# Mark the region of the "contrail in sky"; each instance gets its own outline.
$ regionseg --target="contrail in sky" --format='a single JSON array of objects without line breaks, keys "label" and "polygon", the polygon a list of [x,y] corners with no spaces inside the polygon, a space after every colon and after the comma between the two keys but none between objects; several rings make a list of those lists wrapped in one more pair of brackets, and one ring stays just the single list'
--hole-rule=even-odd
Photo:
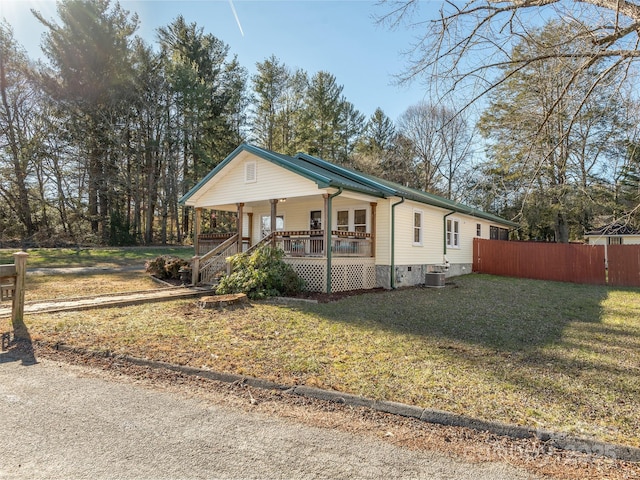
[{"label": "contrail in sky", "polygon": [[241,34],[244,38],[244,33],[238,16],[234,5],[233,2],[233,0],[229,0],[229,3],[230,5],[234,16],[240,31]]}]

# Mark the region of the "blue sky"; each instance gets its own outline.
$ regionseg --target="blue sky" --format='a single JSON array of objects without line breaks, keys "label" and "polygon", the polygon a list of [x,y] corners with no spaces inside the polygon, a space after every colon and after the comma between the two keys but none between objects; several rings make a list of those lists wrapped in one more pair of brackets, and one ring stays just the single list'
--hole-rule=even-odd
[{"label": "blue sky", "polygon": [[[393,121],[409,106],[425,99],[425,88],[416,83],[407,88],[395,85],[393,76],[402,72],[407,61],[402,52],[410,48],[415,32],[402,29],[393,31],[375,23],[373,16],[382,14],[389,8],[368,0],[350,1],[327,0],[321,1],[299,0],[196,0],[123,0],[119,3],[124,8],[139,15],[140,27],[137,33],[151,43],[155,43],[155,29],[168,24],[181,13],[189,23],[194,22],[229,45],[231,54],[236,54],[241,64],[252,74],[255,70],[255,65],[273,54],[291,68],[302,68],[310,74],[323,70],[330,72],[344,88],[344,94],[365,116],[370,116],[379,105]],[[4,17],[13,28],[16,39],[26,48],[32,58],[41,57],[39,45],[43,29],[30,13],[31,8],[38,10],[47,18],[57,19],[54,0],[0,0],[0,17]],[[442,3],[435,1],[422,3],[423,8],[436,12]],[[232,6],[237,14],[237,21]]]}]

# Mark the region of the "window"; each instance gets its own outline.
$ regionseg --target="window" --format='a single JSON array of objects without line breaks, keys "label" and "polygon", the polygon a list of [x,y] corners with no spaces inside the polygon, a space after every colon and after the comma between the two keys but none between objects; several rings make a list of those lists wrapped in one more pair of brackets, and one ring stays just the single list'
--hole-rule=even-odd
[{"label": "window", "polygon": [[622,237],[608,237],[608,244],[611,245],[621,245],[623,244],[623,240]]},{"label": "window", "polygon": [[423,223],[422,219],[423,215],[422,211],[418,210],[414,210],[413,231],[413,245],[422,245],[423,235],[423,229],[422,227]]},{"label": "window", "polygon": [[509,230],[504,228],[500,228],[495,226],[491,226],[490,229],[490,239],[495,240],[509,240]]},{"label": "window", "polygon": [[340,231],[349,231],[349,211],[347,210],[341,210],[337,212],[337,230]]},{"label": "window", "polygon": [[459,248],[460,244],[459,231],[459,221],[454,219],[447,219],[447,229],[446,234],[447,242],[447,246],[457,248]]},{"label": "window", "polygon": [[366,233],[366,221],[367,213],[366,209],[355,209],[354,212],[354,231],[357,232]]},{"label": "window", "polygon": [[368,224],[368,220],[370,212],[368,208],[347,208],[340,210],[336,210],[334,220],[332,220],[333,229],[339,231],[348,232],[367,233],[369,228]]},{"label": "window", "polygon": [[322,230],[322,213],[319,209],[315,211],[311,211],[310,214],[310,230]]},{"label": "window", "polygon": [[256,162],[254,161],[249,161],[244,164],[245,171],[245,183],[255,183],[257,180],[257,171]]},{"label": "window", "polygon": [[476,235],[477,237],[481,237],[482,229],[482,225],[479,223],[477,223],[476,228]]},{"label": "window", "polygon": [[[267,236],[271,233],[271,215],[261,215],[261,237],[263,238]],[[284,231],[284,215],[276,215],[276,231]]]}]

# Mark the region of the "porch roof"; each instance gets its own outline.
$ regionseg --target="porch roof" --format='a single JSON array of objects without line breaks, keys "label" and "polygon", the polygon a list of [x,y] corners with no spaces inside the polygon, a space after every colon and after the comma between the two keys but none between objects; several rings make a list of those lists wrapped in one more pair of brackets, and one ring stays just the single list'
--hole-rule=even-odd
[{"label": "porch roof", "polygon": [[248,152],[310,180],[317,184],[319,188],[341,188],[345,190],[362,193],[380,198],[399,197],[426,204],[473,216],[516,228],[518,224],[468,206],[426,192],[411,188],[370,175],[352,170],[304,153],[299,153],[294,156],[289,156],[244,143],[239,146],[216,167],[181,198],[179,202],[183,205],[234,159],[243,152]]}]

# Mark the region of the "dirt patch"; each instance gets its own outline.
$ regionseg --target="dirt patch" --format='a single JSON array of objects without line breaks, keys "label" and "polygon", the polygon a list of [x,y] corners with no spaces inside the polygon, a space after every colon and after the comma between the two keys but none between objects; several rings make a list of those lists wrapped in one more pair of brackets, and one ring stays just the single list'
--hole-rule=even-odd
[{"label": "dirt patch", "polygon": [[374,289],[362,289],[336,292],[330,293],[332,294],[317,292],[304,292],[297,295],[291,296],[291,298],[297,298],[301,299],[314,300],[320,303],[327,303],[341,300],[353,296],[372,294],[379,294],[386,290],[382,288],[376,288]]}]

